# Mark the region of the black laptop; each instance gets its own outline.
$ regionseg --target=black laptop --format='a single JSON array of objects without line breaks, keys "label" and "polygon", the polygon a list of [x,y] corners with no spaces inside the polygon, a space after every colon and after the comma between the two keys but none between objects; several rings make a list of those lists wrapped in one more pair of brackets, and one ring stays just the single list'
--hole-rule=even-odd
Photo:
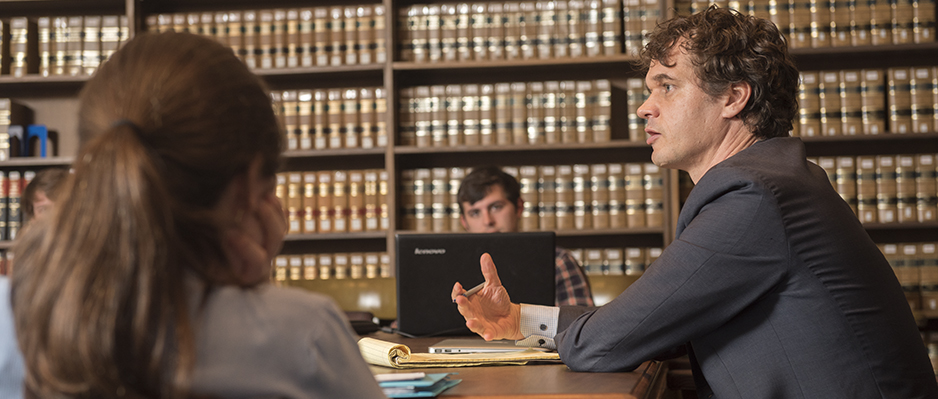
[{"label": "black laptop", "polygon": [[457,280],[467,290],[484,281],[481,271],[479,259],[483,253],[490,253],[497,268],[501,282],[506,288],[513,302],[546,305],[555,305],[555,234],[551,232],[527,232],[523,233],[453,234],[396,234],[397,274],[397,316],[398,328],[402,333],[417,336],[460,335],[471,334],[451,298],[452,287]]}]

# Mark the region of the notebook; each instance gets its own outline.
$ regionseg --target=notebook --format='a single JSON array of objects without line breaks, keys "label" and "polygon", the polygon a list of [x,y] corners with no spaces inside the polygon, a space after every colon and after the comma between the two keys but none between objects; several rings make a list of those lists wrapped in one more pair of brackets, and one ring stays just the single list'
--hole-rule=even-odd
[{"label": "notebook", "polygon": [[514,340],[500,340],[486,341],[480,338],[449,338],[438,342],[428,347],[428,353],[487,353],[514,352],[532,349],[536,350],[540,350],[543,348],[530,348],[516,345]]},{"label": "notebook", "polygon": [[499,273],[500,280],[507,290],[513,302],[546,305],[554,305],[555,295],[555,234],[551,232],[528,232],[524,233],[456,234],[396,234],[396,270],[398,329],[403,333],[416,336],[458,335],[469,335],[473,334],[465,327],[465,320],[458,312],[450,297],[454,283],[459,281],[466,290],[483,282],[479,260],[482,254],[487,252],[492,256]]}]

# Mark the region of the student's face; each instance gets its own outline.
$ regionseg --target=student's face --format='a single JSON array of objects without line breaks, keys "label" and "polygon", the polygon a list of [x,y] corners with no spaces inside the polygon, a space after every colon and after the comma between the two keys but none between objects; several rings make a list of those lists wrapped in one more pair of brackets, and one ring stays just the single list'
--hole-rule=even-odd
[{"label": "student's face", "polygon": [[521,211],[521,204],[514,204],[507,199],[503,188],[498,185],[493,185],[485,197],[472,204],[466,201],[462,203],[463,214],[460,219],[463,226],[468,232],[475,233],[516,232]]},{"label": "student's face", "polygon": [[670,57],[675,66],[669,67],[653,61],[645,78],[646,84],[649,90],[649,96],[637,111],[638,116],[647,120],[645,131],[648,135],[646,142],[653,147],[652,161],[658,166],[679,169],[691,172],[703,170],[710,164],[727,130],[726,119],[722,116],[725,97],[713,98],[702,90],[696,77],[689,56],[679,49],[680,44],[673,47]]},{"label": "student's face", "polygon": [[35,194],[35,199],[33,204],[34,218],[37,220],[41,220],[45,218],[49,213],[54,205],[52,201],[48,198],[44,192],[37,190]]}]

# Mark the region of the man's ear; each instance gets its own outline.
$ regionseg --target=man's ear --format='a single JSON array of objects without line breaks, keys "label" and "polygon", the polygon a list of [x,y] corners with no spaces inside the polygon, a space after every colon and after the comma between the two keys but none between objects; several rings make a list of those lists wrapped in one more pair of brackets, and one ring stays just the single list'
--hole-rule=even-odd
[{"label": "man's ear", "polygon": [[723,117],[729,119],[737,117],[742,110],[744,109],[750,98],[752,93],[752,89],[748,82],[738,82],[730,85],[728,92],[722,115]]},{"label": "man's ear", "polygon": [[517,217],[521,217],[523,210],[524,201],[523,198],[519,197],[515,205],[516,209],[516,215]]},{"label": "man's ear", "polygon": [[460,215],[460,222],[465,231],[469,231],[468,224],[465,215],[463,214],[464,215]]}]

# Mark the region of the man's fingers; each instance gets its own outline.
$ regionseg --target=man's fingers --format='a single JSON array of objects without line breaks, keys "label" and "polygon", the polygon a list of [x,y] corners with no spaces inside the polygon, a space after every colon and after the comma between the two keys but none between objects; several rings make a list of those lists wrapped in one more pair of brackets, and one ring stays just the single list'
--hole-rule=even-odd
[{"label": "man's fingers", "polygon": [[465,291],[459,282],[455,282],[451,295],[451,298],[455,304],[457,297],[462,296],[464,295],[462,295]]},{"label": "man's fingers", "polygon": [[484,253],[480,258],[481,270],[485,280],[486,284],[486,288],[493,286],[500,286],[501,284],[495,265],[491,257],[488,253]]}]

